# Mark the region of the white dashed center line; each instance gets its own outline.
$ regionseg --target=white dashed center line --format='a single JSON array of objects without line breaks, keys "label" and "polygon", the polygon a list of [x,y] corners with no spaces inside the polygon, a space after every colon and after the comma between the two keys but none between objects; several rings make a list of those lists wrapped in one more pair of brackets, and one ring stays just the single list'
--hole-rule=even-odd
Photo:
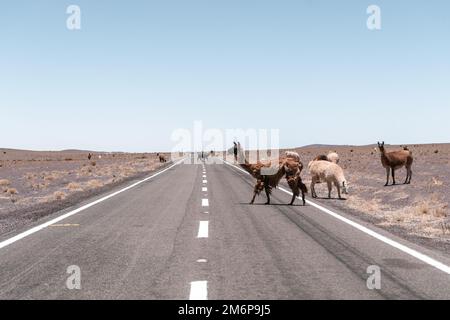
[{"label": "white dashed center line", "polygon": [[[190,291],[189,300],[208,300],[207,291],[207,281],[194,281],[190,283]],[[209,221],[199,221],[199,226],[198,231],[197,238],[208,238],[209,234]],[[209,207],[209,201],[206,194],[204,194],[202,200],[202,207]],[[207,184],[205,166],[203,165],[202,177],[202,181],[203,185]],[[198,263],[206,263],[208,259],[199,259],[195,261]],[[202,192],[207,192],[208,190],[207,186],[202,186]],[[208,214],[208,211],[204,211],[204,213]]]},{"label": "white dashed center line", "polygon": [[190,283],[191,288],[190,289],[190,294],[189,299],[192,300],[207,300],[207,281],[194,281]]},{"label": "white dashed center line", "polygon": [[199,226],[199,228],[197,238],[208,238],[209,228],[209,221],[200,221]]}]

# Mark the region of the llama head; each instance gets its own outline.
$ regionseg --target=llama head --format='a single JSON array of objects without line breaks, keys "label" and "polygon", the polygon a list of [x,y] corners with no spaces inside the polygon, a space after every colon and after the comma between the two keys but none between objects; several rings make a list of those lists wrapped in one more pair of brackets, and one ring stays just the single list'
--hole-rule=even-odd
[{"label": "llama head", "polygon": [[345,179],[342,183],[342,192],[343,194],[347,194],[349,193],[349,189],[348,184],[346,180]]},{"label": "llama head", "polygon": [[384,140],[382,143],[378,142],[378,146],[381,152],[384,152],[385,148],[384,150],[384,143],[385,145]]}]

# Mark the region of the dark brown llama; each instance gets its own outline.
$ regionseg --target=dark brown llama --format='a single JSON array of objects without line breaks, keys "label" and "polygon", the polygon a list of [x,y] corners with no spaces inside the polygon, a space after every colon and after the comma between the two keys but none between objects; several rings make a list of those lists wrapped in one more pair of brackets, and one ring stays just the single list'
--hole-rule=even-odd
[{"label": "dark brown llama", "polygon": [[290,204],[292,206],[296,198],[302,191],[302,197],[303,203],[305,206],[305,193],[307,193],[306,185],[303,184],[300,175],[303,166],[299,160],[290,157],[278,158],[278,166],[274,166],[271,161],[264,163],[258,160],[256,164],[251,164],[248,162],[242,149],[240,143],[238,143],[238,161],[240,166],[257,180],[254,189],[254,193],[250,204],[254,203],[256,196],[260,194],[264,190],[267,197],[266,205],[270,204],[270,196],[272,189],[277,187],[281,179],[285,176],[293,195]]}]

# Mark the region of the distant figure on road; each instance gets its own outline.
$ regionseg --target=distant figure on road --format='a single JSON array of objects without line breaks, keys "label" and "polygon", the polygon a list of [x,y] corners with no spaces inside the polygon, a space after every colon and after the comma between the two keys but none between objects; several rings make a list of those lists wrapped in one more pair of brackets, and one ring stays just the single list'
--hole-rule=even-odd
[{"label": "distant figure on road", "polygon": [[236,142],[232,142],[234,143],[234,147],[233,149],[235,162],[239,161],[238,160],[238,146]]}]

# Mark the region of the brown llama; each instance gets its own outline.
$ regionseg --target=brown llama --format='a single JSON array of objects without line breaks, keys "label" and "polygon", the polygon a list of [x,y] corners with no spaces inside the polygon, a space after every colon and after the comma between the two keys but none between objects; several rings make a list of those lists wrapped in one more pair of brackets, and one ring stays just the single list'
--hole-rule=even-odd
[{"label": "brown llama", "polygon": [[302,200],[304,206],[306,204],[305,195],[309,192],[306,186],[303,182],[300,175],[303,168],[303,165],[298,157],[298,160],[287,157],[284,161],[284,167],[286,174],[286,180],[292,192],[292,197],[290,205],[293,205],[295,198],[299,196],[301,191],[302,195]]},{"label": "brown llama", "polygon": [[240,166],[257,180],[254,189],[254,193],[250,204],[254,203],[256,196],[260,194],[264,189],[267,199],[266,205],[270,204],[270,196],[272,189],[277,187],[281,179],[285,176],[289,186],[291,189],[293,194],[290,204],[292,206],[296,198],[302,191],[302,198],[304,206],[305,204],[305,193],[308,192],[306,187],[301,180],[300,174],[303,166],[299,160],[288,157],[278,159],[278,166],[276,167],[272,166],[272,161],[262,163],[264,162],[259,161],[255,164],[251,164],[248,162],[242,149],[240,143],[237,143],[238,149],[238,160]]},{"label": "brown llama", "polygon": [[159,153],[157,153],[157,155],[159,158],[160,163],[166,163],[167,161],[166,157],[163,155]]},{"label": "brown llama", "polygon": [[389,180],[390,172],[392,173],[393,185],[397,184],[396,183],[395,178],[395,170],[400,168],[405,167],[407,172],[406,179],[404,184],[410,184],[412,176],[412,170],[413,158],[412,153],[406,146],[402,150],[387,152],[384,147],[384,140],[382,143],[378,142],[378,146],[381,153],[381,161],[384,168],[386,168],[387,180],[385,186],[389,185]]}]

